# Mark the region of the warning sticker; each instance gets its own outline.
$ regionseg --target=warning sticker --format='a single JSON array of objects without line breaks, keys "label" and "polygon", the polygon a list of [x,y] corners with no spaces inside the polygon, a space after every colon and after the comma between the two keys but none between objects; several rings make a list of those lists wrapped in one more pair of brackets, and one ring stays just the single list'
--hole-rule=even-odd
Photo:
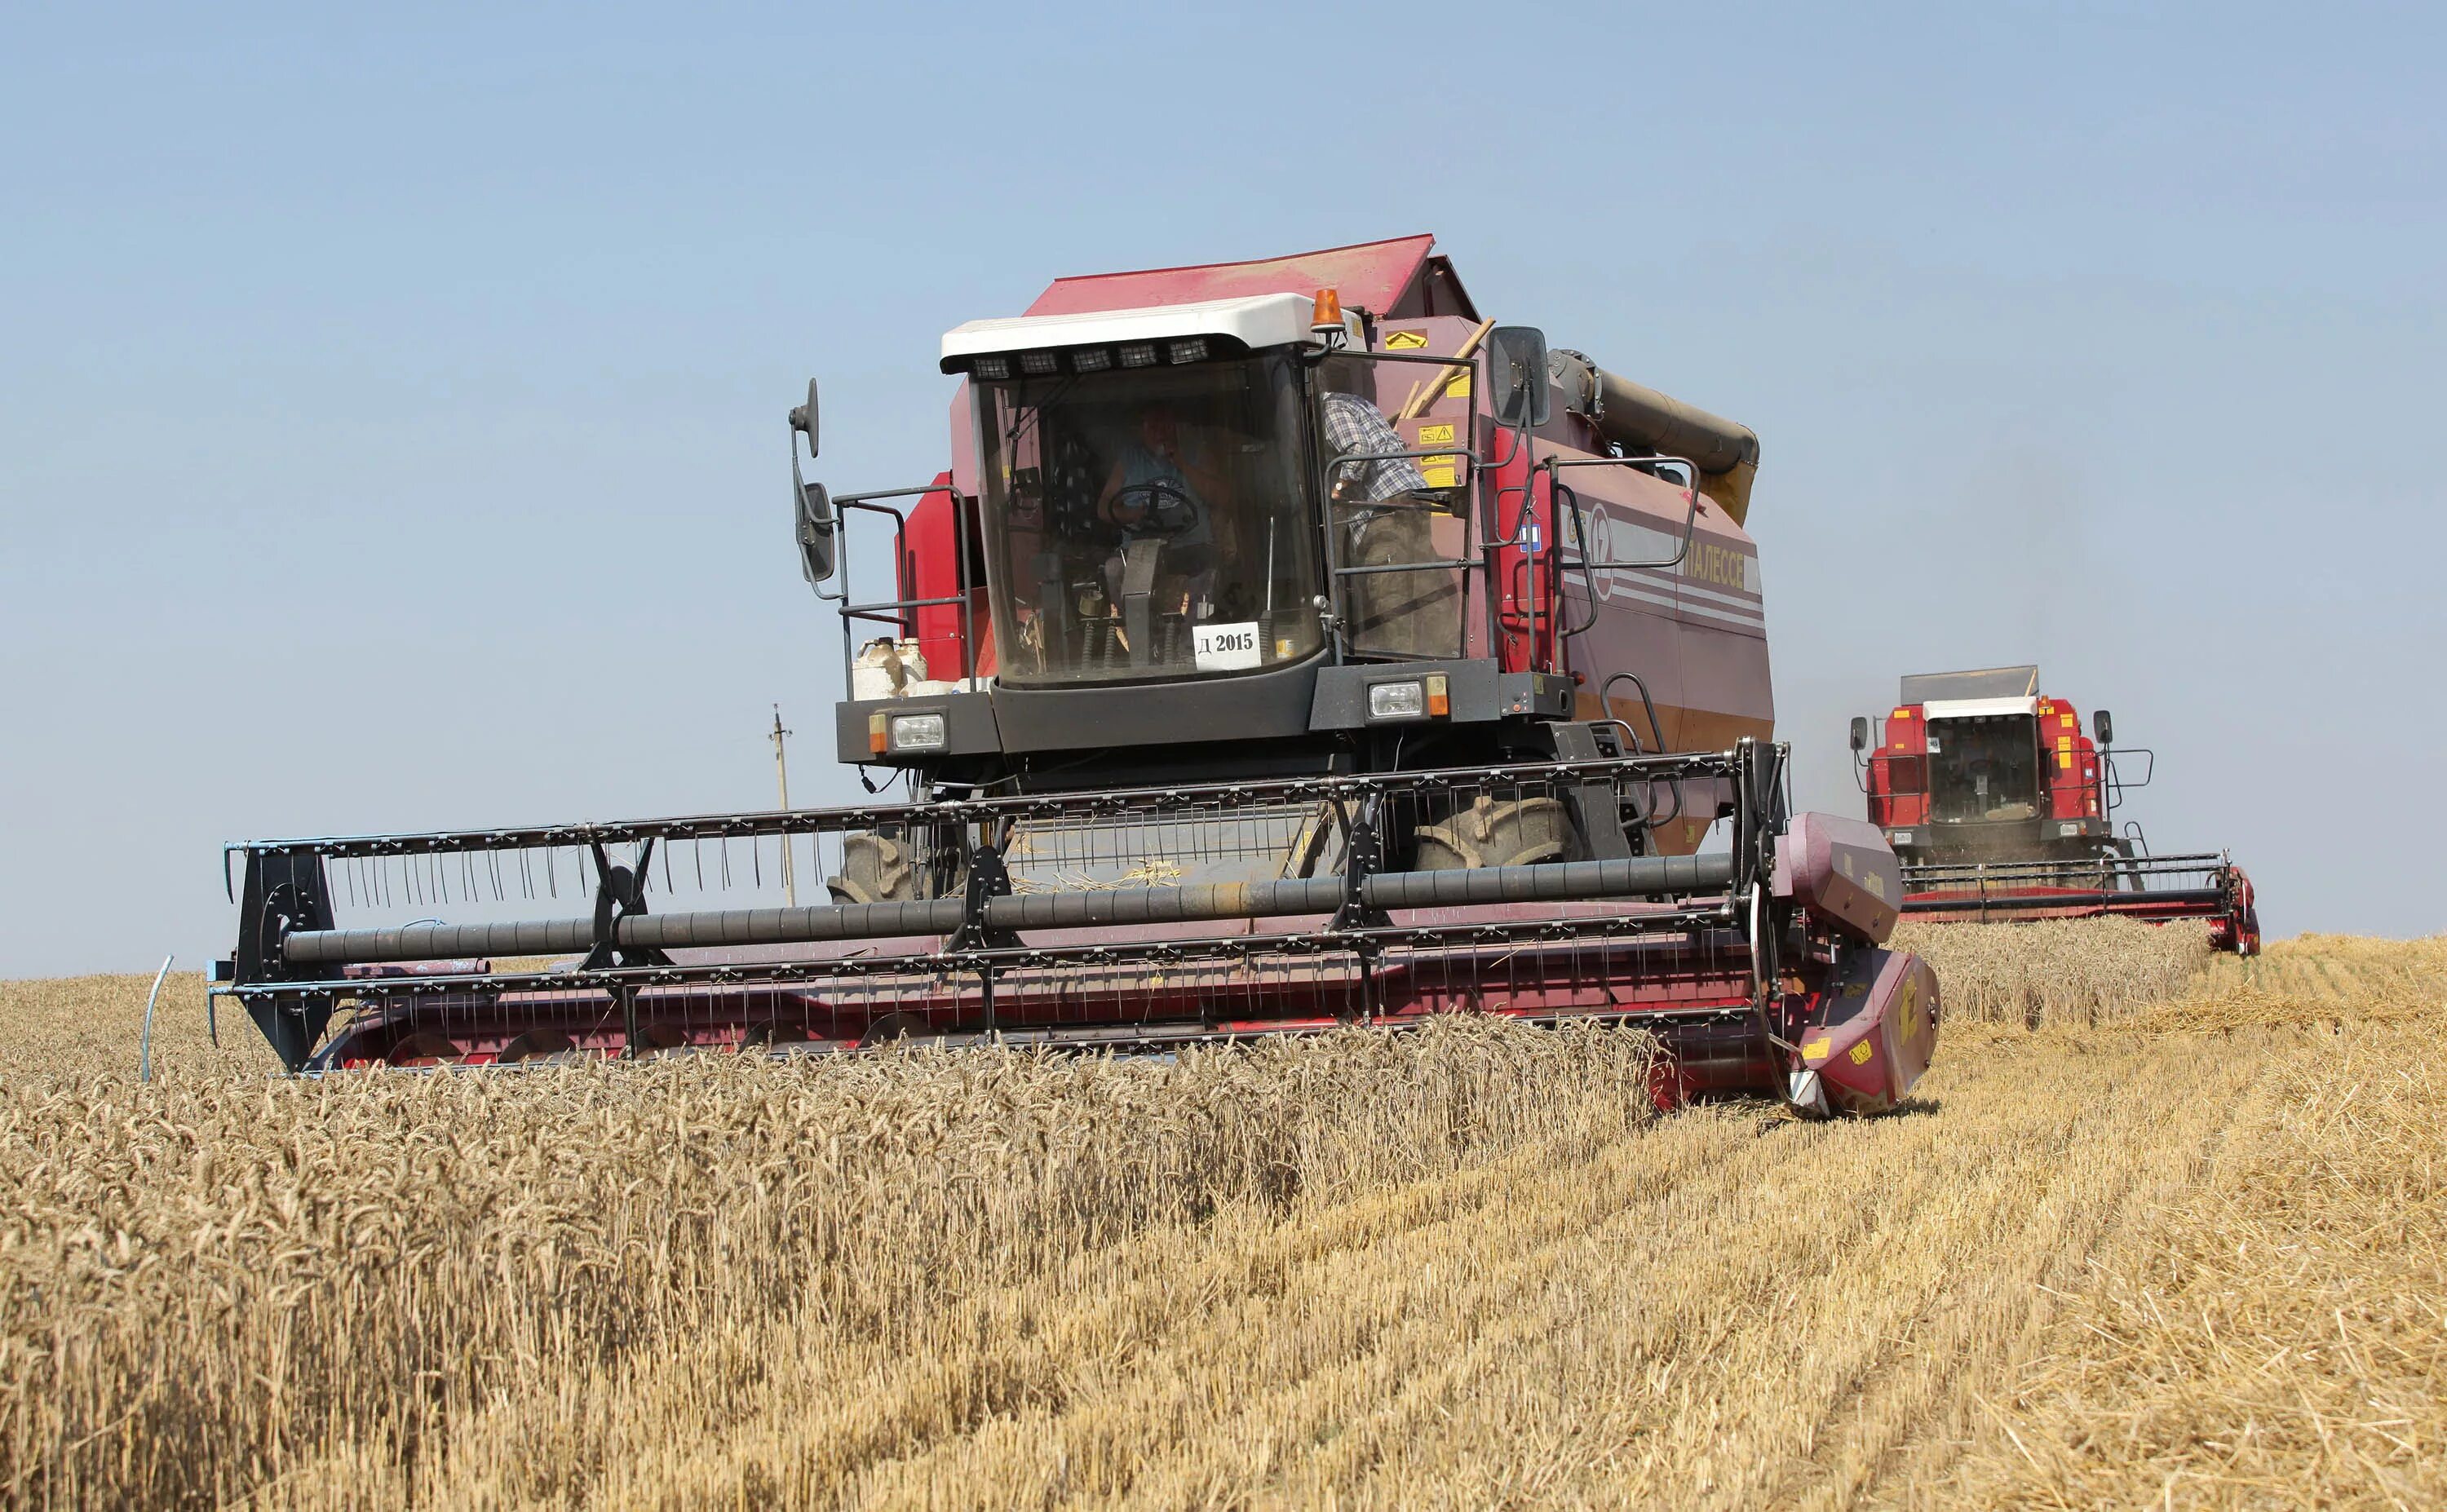
[{"label": "warning sticker", "polygon": [[1426,332],[1418,331],[1394,331],[1386,335],[1384,344],[1386,349],[1395,350],[1423,349],[1427,343]]},{"label": "warning sticker", "polygon": [[1452,377],[1444,390],[1444,397],[1468,398],[1471,392],[1471,374],[1467,369],[1459,371]]},{"label": "warning sticker", "polygon": [[1849,1059],[1857,1066],[1866,1064],[1872,1057],[1873,1051],[1871,1043],[1865,1039],[1854,1046],[1849,1055]]},{"label": "warning sticker", "polygon": [[1422,447],[1451,443],[1455,440],[1455,425],[1450,423],[1420,425],[1417,444]]},{"label": "warning sticker", "polygon": [[1802,1046],[1802,1052],[1805,1062],[1813,1064],[1827,1059],[1831,1049],[1831,1041],[1825,1035],[1812,1039],[1806,1039]]},{"label": "warning sticker", "polygon": [[1457,485],[1457,461],[1450,457],[1420,459],[1421,475],[1430,488],[1450,488]]}]

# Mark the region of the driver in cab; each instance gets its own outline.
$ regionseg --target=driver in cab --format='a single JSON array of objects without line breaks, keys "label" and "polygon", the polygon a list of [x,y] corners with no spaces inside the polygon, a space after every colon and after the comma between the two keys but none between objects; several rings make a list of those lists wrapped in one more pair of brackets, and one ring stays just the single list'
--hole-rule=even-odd
[{"label": "driver in cab", "polygon": [[1125,545],[1109,570],[1115,597],[1128,600],[1135,590],[1151,597],[1156,614],[1195,616],[1211,583],[1216,561],[1216,505],[1227,500],[1228,483],[1167,407],[1159,405],[1145,410],[1132,442],[1122,448],[1098,496],[1097,514],[1121,532]]},{"label": "driver in cab", "polygon": [[1099,497],[1098,515],[1129,534],[1157,533],[1167,537],[1175,553],[1189,548],[1212,548],[1213,539],[1211,500],[1223,497],[1225,482],[1203,458],[1185,450],[1181,426],[1168,407],[1152,406],[1142,416],[1136,436],[1111,467]]}]

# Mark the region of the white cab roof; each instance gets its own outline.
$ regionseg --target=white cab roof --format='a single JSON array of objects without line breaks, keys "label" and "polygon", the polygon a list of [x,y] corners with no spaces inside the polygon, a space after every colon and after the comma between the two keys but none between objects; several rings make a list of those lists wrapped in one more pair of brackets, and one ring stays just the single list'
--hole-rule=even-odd
[{"label": "white cab roof", "polygon": [[1311,340],[1312,300],[1297,294],[1270,294],[1139,309],[971,321],[944,334],[941,345],[942,369],[957,371],[977,356],[1036,350],[1209,335],[1231,337],[1252,350]]},{"label": "white cab roof", "polygon": [[2038,706],[2036,696],[1930,701],[1923,705],[1925,718],[1930,721],[1953,718],[2036,714]]}]

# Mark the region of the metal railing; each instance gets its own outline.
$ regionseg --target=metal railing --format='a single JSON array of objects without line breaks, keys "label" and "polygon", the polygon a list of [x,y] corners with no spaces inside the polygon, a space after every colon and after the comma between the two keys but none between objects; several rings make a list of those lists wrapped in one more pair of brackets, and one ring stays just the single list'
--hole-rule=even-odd
[{"label": "metal railing", "polygon": [[837,512],[838,590],[817,586],[818,598],[837,603],[842,629],[844,696],[850,692],[856,642],[853,621],[891,624],[901,631],[901,639],[920,639],[919,610],[958,605],[961,609],[959,686],[974,689],[978,653],[973,584],[954,595],[925,597],[904,596],[861,603],[853,600],[853,561],[848,519],[852,512],[879,516],[893,521],[893,578],[898,589],[911,561],[906,548],[908,515],[906,507],[889,507],[873,501],[926,497],[938,493],[949,496],[954,519],[957,580],[965,583],[972,557],[970,500],[947,482],[840,496],[832,501]]},{"label": "metal railing", "polygon": [[[1482,560],[1470,556],[1406,563],[1346,564],[1342,559],[1344,522],[1337,518],[1339,511],[1411,509],[1433,513],[1426,504],[1396,505],[1380,501],[1342,505],[1334,497],[1337,479],[1359,468],[1363,478],[1386,462],[1453,458],[1462,505],[1459,516],[1468,529],[1479,493],[1478,475],[1485,465],[1476,455],[1474,435],[1448,445],[1329,456],[1320,437],[1318,496],[1322,505],[1325,565],[1330,595],[1329,654],[1337,666],[1356,652],[1376,659],[1404,659],[1400,653],[1356,648],[1352,644],[1356,614],[1350,580],[1363,576],[1427,572],[1459,573],[1463,602],[1456,607],[1456,656],[1466,652],[1465,617],[1471,572],[1486,573],[1485,595],[1489,604],[1490,648],[1494,637],[1492,558]],[[1438,357],[1422,353],[1342,350],[1332,354],[1336,360],[1434,367],[1450,370],[1438,392],[1460,371],[1477,372],[1479,358]],[[1464,431],[1473,425],[1475,419],[1467,415],[1455,424]]]}]

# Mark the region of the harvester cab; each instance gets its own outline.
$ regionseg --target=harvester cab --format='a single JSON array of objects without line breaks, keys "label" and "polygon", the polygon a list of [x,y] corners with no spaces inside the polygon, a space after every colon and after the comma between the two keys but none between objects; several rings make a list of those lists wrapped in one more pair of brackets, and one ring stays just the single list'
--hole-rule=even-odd
[{"label": "harvester cab", "polygon": [[1881,828],[1903,863],[1906,914],[1941,920],[2001,920],[2115,915],[2159,923],[2180,918],[2207,919],[2219,948],[2256,954],[2260,933],[2250,882],[2224,853],[2152,855],[2134,823],[2118,835],[2115,817],[2129,791],[2150,784],[2155,758],[2147,748],[2114,748],[2112,715],[2098,709],[2087,736],[2073,703],[2042,694],[2035,665],[1905,676],[1882,739],[1872,746],[1868,718],[1853,719],[1850,742],[1870,821]]},{"label": "harvester cab", "polygon": [[[1917,958],[1882,949],[1902,895],[1885,840],[1861,822],[1791,813],[1773,725],[1757,552],[1745,527],[1759,449],[1752,432],[1480,316],[1450,262],[1423,236],[1263,261],[1056,280],[1021,316],[963,323],[941,338],[939,369],[956,380],[950,466],[909,486],[836,494],[806,476],[818,444],[818,392],[790,412],[797,565],[843,624],[839,759],[908,786],[904,797],[845,808],[249,844],[230,986],[295,1065],[497,1060],[759,1045],[844,1049],[903,1036],[1145,1049],[1470,1010],[1543,1020],[1593,1015],[1651,1026],[1669,1049],[1677,1091],[1770,1090],[1811,1111],[1877,1111],[1906,1095],[1934,1049],[1937,985]],[[702,907],[689,895],[823,879],[826,901]],[[592,915],[497,919],[575,877]],[[471,917],[342,928],[337,903]],[[506,973],[494,956],[576,957]]]}]

